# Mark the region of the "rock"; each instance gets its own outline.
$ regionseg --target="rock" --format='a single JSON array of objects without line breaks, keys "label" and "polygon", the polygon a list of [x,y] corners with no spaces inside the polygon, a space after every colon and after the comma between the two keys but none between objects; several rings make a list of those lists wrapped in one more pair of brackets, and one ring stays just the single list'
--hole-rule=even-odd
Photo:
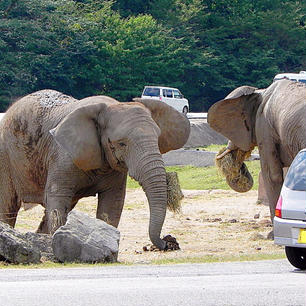
[{"label": "rock", "polygon": [[239,221],[236,219],[231,219],[227,221],[230,223],[237,223]]},{"label": "rock", "polygon": [[31,242],[34,247],[40,251],[42,257],[41,259],[43,260],[56,261],[52,248],[52,236],[48,234],[37,233],[31,232],[27,232],[29,233],[24,234],[24,236],[27,240]]},{"label": "rock", "polygon": [[20,233],[8,225],[0,221],[0,254],[1,258],[8,262],[17,264],[36,263],[40,262],[41,255],[39,251],[30,241],[26,239],[24,235]]},{"label": "rock", "polygon": [[274,231],[273,230],[271,231],[267,234],[267,239],[269,240],[273,240],[274,238]]},{"label": "rock", "polygon": [[265,238],[262,234],[258,233],[253,233],[250,238],[250,240],[254,241],[261,240],[265,240]]},{"label": "rock", "polygon": [[192,120],[190,128],[190,134],[188,139],[185,145],[183,146],[186,148],[190,148],[202,146],[205,146],[213,144],[223,144],[227,143],[227,139],[222,135],[218,133],[211,128],[208,123],[200,121],[201,122],[197,122],[197,120]]},{"label": "rock", "polygon": [[55,257],[61,262],[86,262],[90,263],[99,262],[116,262],[118,257],[120,232],[112,226],[100,220],[89,216],[76,210],[72,210],[68,215],[66,224],[62,226],[54,233],[52,241],[52,246]]}]

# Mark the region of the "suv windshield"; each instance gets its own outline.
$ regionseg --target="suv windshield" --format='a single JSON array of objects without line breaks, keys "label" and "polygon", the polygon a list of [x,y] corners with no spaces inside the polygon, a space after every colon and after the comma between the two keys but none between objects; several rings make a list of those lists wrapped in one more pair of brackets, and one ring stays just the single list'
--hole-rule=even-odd
[{"label": "suv windshield", "polygon": [[180,94],[179,90],[173,90],[174,98],[179,98],[179,99],[183,98],[181,92]]},{"label": "suv windshield", "polygon": [[297,155],[290,167],[290,168],[286,176],[284,183],[286,187],[291,189],[293,190],[302,191],[306,191],[306,152],[304,151]]},{"label": "suv windshield", "polygon": [[158,88],[152,88],[148,87],[150,88],[145,88],[144,92],[143,93],[144,96],[159,97],[160,93],[160,89]]}]

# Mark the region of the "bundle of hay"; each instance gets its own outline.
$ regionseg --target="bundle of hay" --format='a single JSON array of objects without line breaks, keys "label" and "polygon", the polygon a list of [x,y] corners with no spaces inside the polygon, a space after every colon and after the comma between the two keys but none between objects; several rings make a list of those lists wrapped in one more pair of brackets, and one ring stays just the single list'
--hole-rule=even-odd
[{"label": "bundle of hay", "polygon": [[220,171],[225,177],[228,184],[232,189],[238,192],[246,192],[250,190],[253,185],[253,181],[252,177],[243,161],[250,157],[252,150],[246,152],[239,149],[229,151],[227,148],[222,148],[218,153],[215,160],[216,165]]},{"label": "bundle of hay", "polygon": [[167,188],[167,208],[171,211],[176,213],[181,211],[181,201],[184,197],[182,192],[180,186],[177,174],[176,172],[167,172],[166,174]]}]

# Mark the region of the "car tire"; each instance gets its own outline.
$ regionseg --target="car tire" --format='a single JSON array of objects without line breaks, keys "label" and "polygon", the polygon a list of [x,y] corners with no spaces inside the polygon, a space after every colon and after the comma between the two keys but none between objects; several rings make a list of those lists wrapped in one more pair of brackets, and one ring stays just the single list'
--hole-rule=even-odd
[{"label": "car tire", "polygon": [[299,248],[286,246],[285,248],[285,252],[288,260],[293,266],[299,269],[304,270],[306,269],[306,249],[304,248]]},{"label": "car tire", "polygon": [[182,112],[186,117],[188,112],[188,107],[186,106],[184,106]]}]

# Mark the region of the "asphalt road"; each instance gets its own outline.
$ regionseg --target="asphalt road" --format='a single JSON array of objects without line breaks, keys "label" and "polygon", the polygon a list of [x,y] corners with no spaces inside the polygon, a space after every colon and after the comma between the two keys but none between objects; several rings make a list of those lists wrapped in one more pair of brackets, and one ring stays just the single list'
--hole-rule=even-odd
[{"label": "asphalt road", "polygon": [[0,270],[0,306],[70,306],[74,305],[87,306],[152,305],[156,306],[174,305],[229,306],[234,305],[261,306],[305,306],[306,296],[305,273],[294,269],[286,260],[269,261],[199,264],[192,264],[161,266],[149,266],[145,265],[131,266],[112,266],[85,268],[42,269],[12,269]]}]

